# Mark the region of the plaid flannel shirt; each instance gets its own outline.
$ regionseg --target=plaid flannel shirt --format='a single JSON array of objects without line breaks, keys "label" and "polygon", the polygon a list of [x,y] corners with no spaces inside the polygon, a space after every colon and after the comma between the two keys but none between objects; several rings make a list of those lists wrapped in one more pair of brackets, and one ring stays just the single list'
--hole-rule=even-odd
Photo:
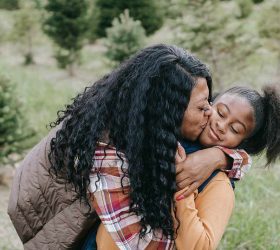
[{"label": "plaid flannel shirt", "polygon": [[[119,248],[123,250],[136,249],[146,249],[148,245],[154,249],[175,249],[175,242],[166,238],[160,229],[156,230],[151,230],[142,238],[139,237],[141,229],[140,223],[141,217],[131,212],[129,208],[130,202],[129,194],[130,186],[129,178],[126,177],[123,172],[128,169],[128,163],[124,154],[120,152],[116,152],[115,148],[107,146],[101,142],[94,153],[94,164],[90,176],[90,183],[89,190],[93,195],[92,204],[96,211],[101,221]],[[238,180],[249,170],[251,164],[251,160],[248,154],[243,150],[235,150],[218,147],[234,160],[232,170],[226,170],[229,177]],[[123,162],[119,157],[120,155],[123,160]]]}]

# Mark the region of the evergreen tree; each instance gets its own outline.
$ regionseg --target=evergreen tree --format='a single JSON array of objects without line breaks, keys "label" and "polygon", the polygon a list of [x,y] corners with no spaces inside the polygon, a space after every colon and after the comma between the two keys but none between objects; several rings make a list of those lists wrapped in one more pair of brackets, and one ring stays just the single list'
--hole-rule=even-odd
[{"label": "evergreen tree", "polygon": [[222,76],[226,73],[222,71],[226,68],[238,67],[242,68],[242,60],[255,51],[257,45],[251,36],[250,32],[244,29],[246,28],[241,21],[236,20],[234,11],[233,13],[231,9],[226,9],[222,3],[218,0],[191,0],[188,5],[185,16],[177,21],[174,28],[175,30],[175,42],[185,48],[195,53],[204,61],[210,64],[213,69],[215,84],[220,89],[223,81]]},{"label": "evergreen tree", "polygon": [[163,8],[164,17],[171,18],[169,19],[174,19],[180,17],[181,17],[184,15],[186,7],[188,4],[189,0],[160,0],[162,8]]},{"label": "evergreen tree", "polygon": [[9,78],[1,74],[0,75],[0,135],[1,133],[0,142],[0,162],[6,156],[10,153],[19,151],[21,148],[19,142],[33,135],[33,132],[29,129],[27,129],[27,121],[24,120],[21,105],[16,95],[15,86],[10,80]]},{"label": "evergreen tree", "polygon": [[258,23],[259,32],[261,37],[264,38],[264,42],[268,48],[277,53],[278,62],[277,69],[277,74],[279,74],[280,76],[280,24],[279,26],[280,20],[280,4],[278,0],[273,0],[266,6],[262,10],[259,22]]},{"label": "evergreen tree", "polygon": [[55,55],[58,62],[58,65],[62,68],[68,68],[71,75],[73,75],[73,66],[75,62],[79,59],[80,51],[81,50],[87,29],[87,21],[86,17],[87,13],[87,0],[49,0],[45,8],[50,14],[46,21],[45,20],[44,30],[50,37],[55,43],[58,47]]},{"label": "evergreen tree", "polygon": [[247,18],[252,12],[253,8],[253,4],[252,0],[237,0],[237,3],[239,7],[240,12],[238,16],[240,18]]},{"label": "evergreen tree", "polygon": [[149,35],[153,33],[161,27],[163,23],[163,11],[160,4],[156,1],[144,0],[117,0],[119,1],[111,0],[96,0],[96,7],[94,10],[97,16],[96,31],[97,35],[101,37],[105,36],[106,34],[105,32],[106,28],[110,27],[114,18],[119,16],[125,9],[129,10],[131,16],[135,20],[140,20],[143,26],[146,31],[147,35]]},{"label": "evergreen tree", "polygon": [[257,4],[261,3],[265,0],[253,0],[254,3]]},{"label": "evergreen tree", "polygon": [[34,7],[32,3],[24,3],[21,9],[16,13],[14,27],[12,35],[13,40],[20,45],[21,48],[25,59],[24,64],[28,65],[34,63],[33,54],[33,47],[34,39],[39,30],[39,26],[38,24],[40,23],[39,18],[40,14],[38,10]]},{"label": "evergreen tree", "polygon": [[134,21],[129,15],[129,11],[125,9],[125,12],[119,16],[121,17],[113,19],[112,27],[107,29],[107,36],[106,45],[108,49],[107,55],[109,59],[114,60],[112,61],[120,62],[128,58],[132,54],[139,50],[140,48],[144,46],[145,35],[145,31],[141,24],[140,20]]},{"label": "evergreen tree", "polygon": [[0,9],[14,10],[19,8],[19,1],[17,0],[0,0]]}]

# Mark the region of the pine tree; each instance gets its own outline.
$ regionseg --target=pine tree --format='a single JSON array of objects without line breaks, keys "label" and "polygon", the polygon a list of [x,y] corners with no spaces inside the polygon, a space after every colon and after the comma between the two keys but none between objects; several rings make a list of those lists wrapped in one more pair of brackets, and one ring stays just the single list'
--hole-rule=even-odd
[{"label": "pine tree", "polygon": [[257,4],[261,3],[265,0],[253,0],[254,3]]},{"label": "pine tree", "polygon": [[87,0],[49,0],[45,8],[50,14],[47,20],[45,21],[44,30],[51,38],[57,46],[56,57],[58,64],[61,68],[68,68],[71,75],[73,75],[73,66],[75,62],[77,62],[83,43],[87,29],[87,21],[86,17],[87,11]]},{"label": "pine tree", "polygon": [[253,7],[253,1],[251,0],[237,0],[237,3],[239,7],[240,12],[238,17],[241,18],[246,18],[252,13]]},{"label": "pine tree", "polygon": [[145,29],[141,26],[141,22],[137,20],[133,20],[129,15],[129,11],[125,10],[123,14],[120,15],[120,18],[116,18],[113,20],[112,27],[107,29],[107,38],[106,43],[108,50],[107,54],[108,58],[116,62],[120,62],[126,59],[137,51],[144,46],[145,36]]},{"label": "pine tree", "polygon": [[106,34],[105,32],[106,28],[110,27],[114,18],[119,16],[126,9],[128,9],[131,17],[135,20],[140,20],[145,30],[147,35],[149,35],[153,33],[161,27],[163,23],[163,11],[160,4],[156,1],[144,0],[117,0],[119,1],[111,0],[96,0],[96,6],[94,10],[98,16],[96,26],[96,34],[101,37],[105,36]]},{"label": "pine tree", "polygon": [[186,11],[186,15],[175,24],[175,42],[185,48],[197,54],[199,58],[211,65],[213,72],[215,84],[218,88],[221,88],[223,84],[222,77],[225,64],[230,68],[238,66],[242,68],[242,60],[254,52],[257,46],[248,31],[244,32],[244,26],[242,22],[236,19],[235,14],[229,10],[225,9],[221,2],[217,0],[190,0]]},{"label": "pine tree", "polygon": [[33,131],[28,128],[27,121],[24,120],[23,115],[21,104],[18,100],[16,95],[15,86],[7,76],[0,74],[0,135],[1,133],[0,142],[0,162],[6,156],[10,153],[20,151],[21,147],[19,142],[33,135]]},{"label": "pine tree", "polygon": [[24,3],[21,7],[21,9],[16,13],[14,27],[12,37],[15,42],[19,44],[23,53],[25,59],[24,63],[25,65],[32,64],[34,63],[33,54],[33,47],[34,39],[37,33],[38,33],[40,20],[39,18],[40,14],[38,10],[34,8],[34,4],[30,3]]},{"label": "pine tree", "polygon": [[0,0],[0,9],[14,10],[19,8],[19,1],[17,0]]},{"label": "pine tree", "polygon": [[280,20],[280,15],[279,17],[280,9],[280,4],[278,0],[273,0],[275,1],[272,1],[266,6],[262,10],[259,22],[258,23],[259,32],[261,37],[264,38],[264,41],[268,48],[277,53],[278,64],[277,67],[277,74],[280,75],[280,24],[279,26]]}]

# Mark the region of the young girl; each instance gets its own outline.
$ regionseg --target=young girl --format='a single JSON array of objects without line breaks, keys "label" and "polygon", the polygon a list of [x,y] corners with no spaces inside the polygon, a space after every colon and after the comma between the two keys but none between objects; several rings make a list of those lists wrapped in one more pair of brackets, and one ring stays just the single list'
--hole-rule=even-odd
[{"label": "young girl", "polygon": [[[206,147],[217,145],[229,148],[233,148],[237,147],[245,149],[248,153],[257,154],[265,149],[268,164],[272,163],[279,157],[280,149],[280,98],[275,87],[265,87],[263,97],[257,91],[244,87],[235,87],[226,91],[215,99],[213,107],[213,112],[206,127],[199,138],[200,143]],[[175,241],[177,249],[215,249],[217,246],[224,232],[234,206],[234,193],[229,179],[224,172],[218,171],[207,181],[198,194],[198,190],[186,198],[177,200],[176,205],[177,210],[174,222],[177,233],[177,237]],[[108,201],[108,195],[111,199],[115,194],[111,193],[102,194],[102,190],[97,187],[97,191],[94,193],[95,199],[93,203],[99,215],[102,222],[98,229],[96,241],[98,249],[117,249],[115,243],[108,232],[113,234],[117,232],[121,241],[129,230],[131,237],[138,237],[140,246],[142,241],[147,239],[139,237],[141,228],[135,215],[127,213],[123,210],[111,217],[106,217],[103,212],[106,208],[113,209],[108,204],[104,204],[104,200]],[[164,242],[164,238],[160,232],[154,230],[154,239],[147,245],[147,249],[167,249],[165,244],[155,244],[155,242]],[[186,157],[183,147],[179,146],[176,158],[176,166],[182,164]],[[130,227],[125,227],[126,231],[122,231],[124,218],[130,217],[134,220]],[[122,246],[118,241],[118,246],[122,249],[133,249],[134,246],[130,246],[127,239]],[[176,193],[175,197],[179,197],[187,190],[186,189]],[[125,184],[127,192],[129,183],[127,179]],[[128,193],[121,198],[128,199]],[[169,245],[169,250],[175,246]],[[134,233],[139,231],[139,235]]]}]

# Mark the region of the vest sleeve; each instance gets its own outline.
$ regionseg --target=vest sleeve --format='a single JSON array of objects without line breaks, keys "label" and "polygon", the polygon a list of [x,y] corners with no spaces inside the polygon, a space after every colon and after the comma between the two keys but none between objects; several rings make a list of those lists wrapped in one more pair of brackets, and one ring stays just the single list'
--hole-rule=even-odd
[{"label": "vest sleeve", "polygon": [[224,173],[220,172],[212,179],[202,192],[198,194],[196,192],[184,199],[176,202],[177,210],[176,216],[180,222],[180,226],[178,230],[178,235],[176,241],[176,248],[179,250],[189,249],[187,250],[209,250],[216,249],[221,239],[232,213],[234,205],[234,193],[228,178]]}]

